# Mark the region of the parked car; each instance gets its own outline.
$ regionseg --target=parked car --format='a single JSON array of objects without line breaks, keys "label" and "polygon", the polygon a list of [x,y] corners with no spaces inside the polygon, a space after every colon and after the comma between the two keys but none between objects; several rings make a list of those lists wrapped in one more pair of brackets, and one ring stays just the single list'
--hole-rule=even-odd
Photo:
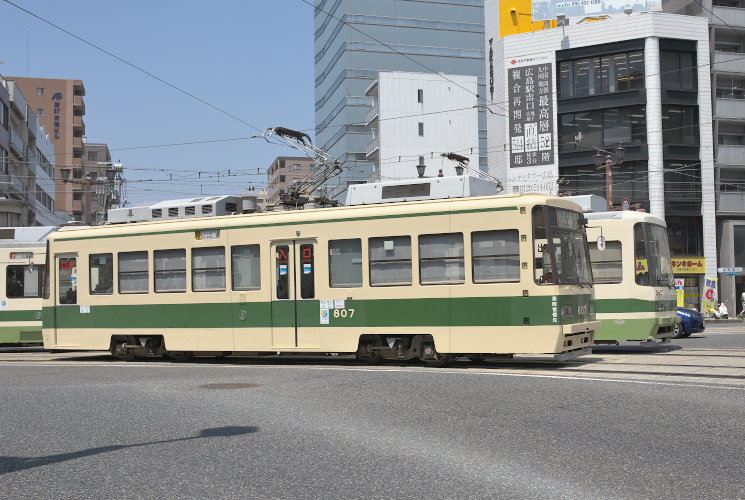
[{"label": "parked car", "polygon": [[673,338],[689,337],[693,333],[701,332],[705,330],[704,319],[701,313],[693,309],[679,307],[676,309],[681,321],[675,325]]}]

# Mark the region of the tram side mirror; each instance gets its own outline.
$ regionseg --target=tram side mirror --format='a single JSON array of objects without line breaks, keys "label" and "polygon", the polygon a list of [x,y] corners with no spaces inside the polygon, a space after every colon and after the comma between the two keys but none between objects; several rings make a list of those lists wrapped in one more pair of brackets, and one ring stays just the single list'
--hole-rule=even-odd
[{"label": "tram side mirror", "polygon": [[604,251],[606,248],[606,239],[602,235],[597,238],[597,249],[600,251]]}]

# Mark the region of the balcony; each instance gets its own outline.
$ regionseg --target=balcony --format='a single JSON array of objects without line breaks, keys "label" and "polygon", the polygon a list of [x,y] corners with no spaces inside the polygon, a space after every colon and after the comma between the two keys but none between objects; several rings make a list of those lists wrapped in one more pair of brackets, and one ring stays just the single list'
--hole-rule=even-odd
[{"label": "balcony", "polygon": [[26,190],[24,185],[20,178],[12,174],[9,177],[9,182],[11,189],[15,191],[19,196],[25,197],[26,193]]},{"label": "balcony", "polygon": [[73,108],[74,114],[84,115],[85,113],[85,104],[82,96],[76,95],[74,96],[73,97]]},{"label": "balcony", "polygon": [[713,66],[713,70],[720,73],[736,73],[745,74],[745,53],[715,52],[714,55]]},{"label": "balcony", "polygon": [[736,191],[732,192],[718,192],[718,199],[717,212],[723,212],[745,214],[745,191]]},{"label": "balcony", "polygon": [[720,165],[745,165],[745,146],[741,145],[718,145],[717,163]]},{"label": "balcony", "polygon": [[73,115],[73,130],[75,135],[81,136],[85,135],[85,123],[83,119],[82,115]]},{"label": "balcony", "polygon": [[379,151],[380,145],[380,137],[375,137],[367,146],[367,150],[366,157],[371,160]]},{"label": "balcony", "polygon": [[29,107],[27,113],[27,117],[28,129],[29,133],[36,137],[39,129],[39,125],[38,120],[34,111]]},{"label": "balcony", "polygon": [[724,99],[718,98],[716,101],[716,118],[729,118],[737,120],[745,120],[745,99]]},{"label": "balcony", "polygon": [[380,110],[379,104],[375,103],[368,111],[366,117],[366,125],[369,126],[374,120],[378,118]]},{"label": "balcony", "polygon": [[745,8],[735,7],[729,7],[713,6],[712,13],[714,14],[709,16],[711,25],[721,26],[729,28],[727,25],[734,27],[739,27],[745,29]]},{"label": "balcony", "polygon": [[8,89],[12,105],[16,107],[17,111],[23,116],[26,117],[27,104],[26,100],[19,88],[13,81],[8,81]]},{"label": "balcony", "polygon": [[26,144],[22,137],[18,133],[15,129],[11,129],[11,137],[10,148],[20,159],[24,158],[26,149]]}]

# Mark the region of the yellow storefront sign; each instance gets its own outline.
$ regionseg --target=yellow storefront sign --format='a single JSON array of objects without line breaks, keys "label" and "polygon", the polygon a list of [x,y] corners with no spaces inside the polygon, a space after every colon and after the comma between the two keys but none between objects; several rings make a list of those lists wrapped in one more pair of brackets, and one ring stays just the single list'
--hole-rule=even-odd
[{"label": "yellow storefront sign", "polygon": [[671,258],[673,274],[705,274],[706,270],[706,262],[704,257],[684,257],[682,258]]}]

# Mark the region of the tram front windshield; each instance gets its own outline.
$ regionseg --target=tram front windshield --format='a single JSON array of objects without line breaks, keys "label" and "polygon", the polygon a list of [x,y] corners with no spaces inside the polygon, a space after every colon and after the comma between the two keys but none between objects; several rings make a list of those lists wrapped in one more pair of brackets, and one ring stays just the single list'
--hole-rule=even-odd
[{"label": "tram front windshield", "polygon": [[673,276],[667,234],[664,227],[649,223],[637,223],[634,227],[635,253],[635,280],[637,284],[645,286],[658,286],[673,287]]},{"label": "tram front windshield", "polygon": [[589,254],[585,233],[582,223],[582,214],[574,211],[548,206],[538,206],[533,208],[533,232],[535,257],[534,261],[535,279],[538,284],[551,284],[592,286],[592,278]]}]

